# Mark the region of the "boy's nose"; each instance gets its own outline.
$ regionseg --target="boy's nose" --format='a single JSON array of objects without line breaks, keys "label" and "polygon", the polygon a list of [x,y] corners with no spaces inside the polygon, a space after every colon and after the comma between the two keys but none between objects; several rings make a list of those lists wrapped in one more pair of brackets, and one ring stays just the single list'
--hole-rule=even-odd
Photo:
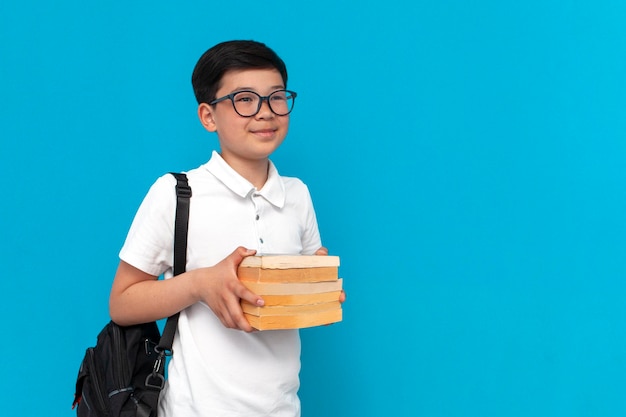
[{"label": "boy's nose", "polygon": [[264,98],[262,99],[261,100],[261,106],[256,116],[259,118],[265,118],[271,117],[275,116],[269,105],[269,98]]}]

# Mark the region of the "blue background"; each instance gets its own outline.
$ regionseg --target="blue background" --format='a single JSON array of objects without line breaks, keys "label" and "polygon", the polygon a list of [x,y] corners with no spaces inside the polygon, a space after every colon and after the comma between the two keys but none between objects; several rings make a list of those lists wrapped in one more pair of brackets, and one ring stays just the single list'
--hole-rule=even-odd
[{"label": "blue background", "polygon": [[2,315],[0,405],[3,415],[69,416],[77,370],[83,354],[108,319],[107,302],[119,250],[138,204],[155,178],[168,171],[189,169],[206,161],[217,142],[197,122],[189,75],[198,57],[216,42],[238,38],[266,41],[288,64],[291,88],[299,93],[288,140],[273,158],[282,174],[301,177],[311,188],[325,245],[342,260],[341,272],[348,295],[342,324],[303,330],[302,416],[613,416],[626,414],[625,190],[626,122],[626,4],[622,1],[443,1],[191,2],[140,1],[132,2],[34,1],[0,2],[0,164],[2,168],[0,310]]}]

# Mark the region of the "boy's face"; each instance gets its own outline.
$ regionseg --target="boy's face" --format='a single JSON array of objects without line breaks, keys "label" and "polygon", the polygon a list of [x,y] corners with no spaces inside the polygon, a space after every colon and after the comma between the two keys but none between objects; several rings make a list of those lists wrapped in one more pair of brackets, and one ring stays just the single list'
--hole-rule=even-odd
[{"label": "boy's face", "polygon": [[[232,101],[228,99],[211,106],[205,103],[199,104],[198,113],[201,121],[205,128],[212,132],[217,132],[221,150],[221,154],[225,161],[232,165],[239,165],[243,163],[264,161],[280,146],[287,134],[289,122],[289,115],[279,116],[271,111],[265,100],[258,113],[251,117],[242,117],[235,111]],[[276,69],[250,69],[248,70],[232,70],[225,73],[221,81],[221,85],[216,94],[217,98],[243,90],[251,90],[262,96],[266,96],[275,91],[285,88],[281,75]]]}]

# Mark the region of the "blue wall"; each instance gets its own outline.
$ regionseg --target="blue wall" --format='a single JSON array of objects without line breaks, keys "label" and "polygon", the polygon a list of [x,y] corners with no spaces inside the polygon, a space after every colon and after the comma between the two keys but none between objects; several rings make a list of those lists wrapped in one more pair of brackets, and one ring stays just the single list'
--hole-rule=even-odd
[{"label": "blue wall", "polygon": [[342,324],[303,331],[302,416],[613,416],[626,414],[626,267],[626,169],[626,3],[619,1],[479,1],[237,2],[134,2],[28,1],[0,3],[0,163],[4,173],[1,222],[0,312],[3,316],[1,404],[4,415],[69,416],[77,368],[84,351],[108,317],[107,298],[119,250],[135,210],[153,179],[167,171],[189,169],[205,161],[217,142],[198,125],[189,78],[198,56],[211,45],[231,38],[251,38],[268,43],[287,61],[291,87],[299,93],[289,138],[273,159],[283,174],[301,176],[313,192],[324,242],[340,258],[348,296]]}]

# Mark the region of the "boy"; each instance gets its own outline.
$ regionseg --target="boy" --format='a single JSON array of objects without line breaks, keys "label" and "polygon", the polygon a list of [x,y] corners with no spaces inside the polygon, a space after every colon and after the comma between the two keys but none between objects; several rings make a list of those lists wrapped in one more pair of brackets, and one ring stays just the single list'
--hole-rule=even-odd
[{"label": "boy", "polygon": [[312,202],[307,187],[297,178],[280,177],[269,157],[285,139],[296,94],[287,89],[287,72],[284,62],[264,44],[252,41],[229,41],[217,45],[205,52],[196,65],[192,77],[200,121],[206,130],[217,133],[220,148],[206,164],[187,172],[192,192],[189,226],[187,272],[172,278],[175,195],[175,180],[170,174],[159,178],[150,189],[137,213],[120,254],[120,262],[110,294],[110,313],[113,320],[122,326],[162,319],[180,311],[177,333],[173,345],[174,354],[168,368],[168,379],[159,403],[159,417],[230,416],[300,416],[299,396],[300,341],[298,330],[255,332],[244,317],[240,305],[241,299],[262,307],[263,299],[246,289],[237,278],[237,267],[245,256],[264,253],[327,255],[327,250],[322,246]]}]

